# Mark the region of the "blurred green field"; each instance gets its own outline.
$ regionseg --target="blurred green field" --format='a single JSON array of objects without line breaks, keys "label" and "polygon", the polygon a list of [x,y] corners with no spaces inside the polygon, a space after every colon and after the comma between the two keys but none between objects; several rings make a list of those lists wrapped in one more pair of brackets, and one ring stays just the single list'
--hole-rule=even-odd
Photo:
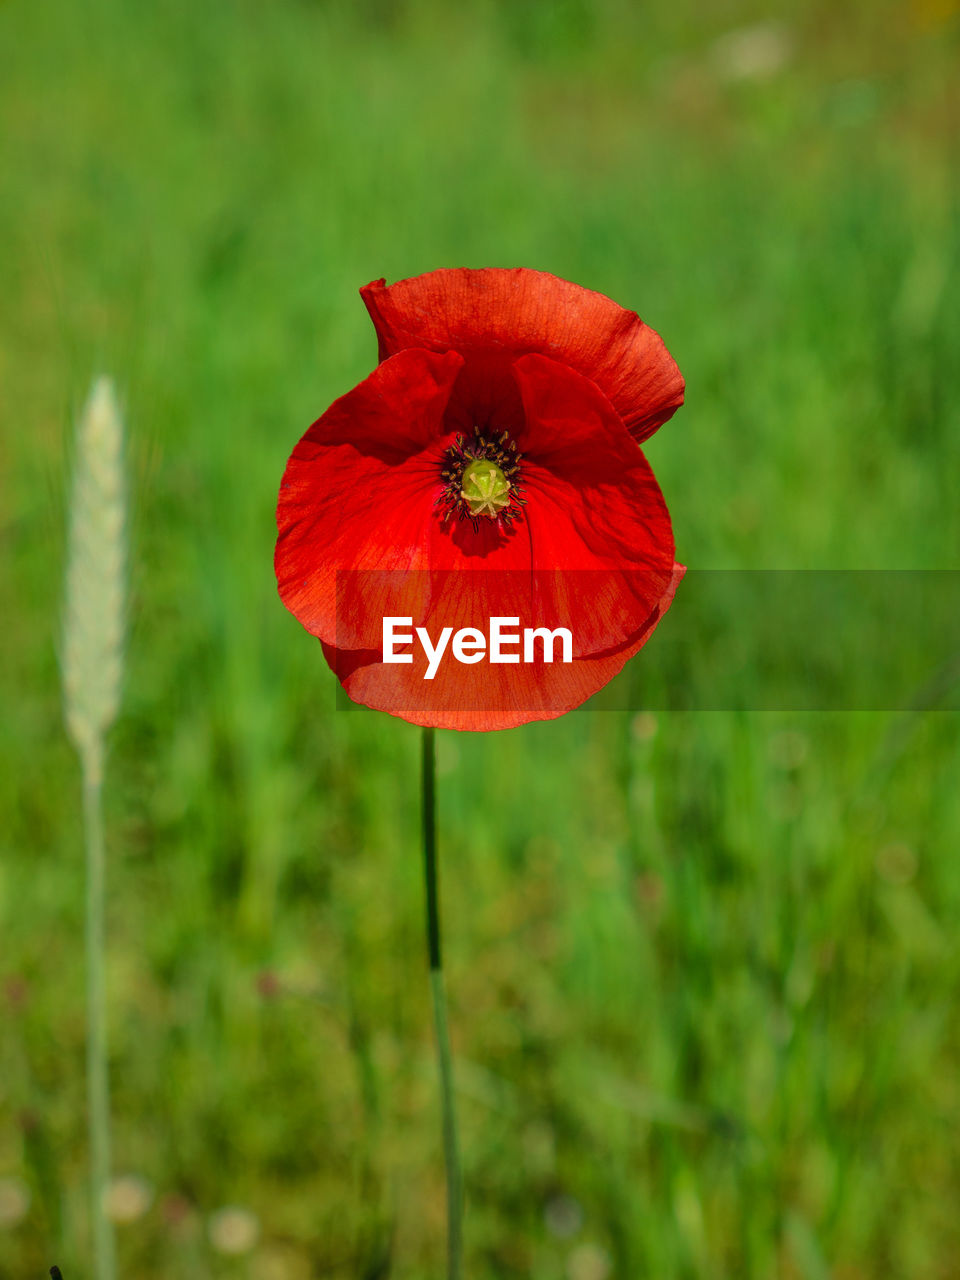
[{"label": "blurred green field", "polygon": [[[126,402],[134,501],[131,618],[124,712],[112,738],[107,793],[115,1169],[147,1182],[152,1203],[118,1230],[122,1278],[428,1280],[443,1269],[443,1181],[422,926],[416,731],[376,713],[340,711],[318,648],[278,603],[272,573],[273,505],[285,458],[307,424],[373,367],[377,348],[356,288],[446,265],[536,266],[604,291],[660,329],[688,379],[687,405],[647,446],[674,518],[679,558],[696,568],[960,568],[960,367],[957,14],[948,1],[638,6],[623,0],[414,0],[7,4],[0,22],[0,1278],[88,1277],[83,1056],[82,871],[78,768],[62,731],[57,655],[70,427],[95,373],[113,373]],[[468,1200],[468,1275],[475,1280],[953,1280],[960,1264],[960,1019],[960,736],[957,715],[641,713],[609,711],[489,736],[440,734],[440,824],[448,973]],[[256,1215],[260,1239],[243,1253],[226,1254],[210,1216],[230,1204]]]}]

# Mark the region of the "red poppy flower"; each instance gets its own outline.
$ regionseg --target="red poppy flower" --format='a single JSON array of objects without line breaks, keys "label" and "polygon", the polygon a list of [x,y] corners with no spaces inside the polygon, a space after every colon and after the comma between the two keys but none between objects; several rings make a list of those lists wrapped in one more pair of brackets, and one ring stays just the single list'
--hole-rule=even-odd
[{"label": "red poppy flower", "polygon": [[[387,287],[382,279],[360,290],[378,333],[381,362],[371,375],[330,407],[304,435],[290,457],[280,489],[275,564],[281,599],[301,623],[322,641],[324,654],[351,699],[422,725],[472,730],[500,729],[565,713],[603,687],[644,644],[673,598],[679,577],[669,513],[640,445],[683,401],[684,379],[656,331],[604,296],[537,270],[439,270]],[[537,628],[569,630],[570,643],[551,662],[548,641]],[[496,651],[492,619],[509,645]],[[437,657],[445,629],[447,649]]]}]

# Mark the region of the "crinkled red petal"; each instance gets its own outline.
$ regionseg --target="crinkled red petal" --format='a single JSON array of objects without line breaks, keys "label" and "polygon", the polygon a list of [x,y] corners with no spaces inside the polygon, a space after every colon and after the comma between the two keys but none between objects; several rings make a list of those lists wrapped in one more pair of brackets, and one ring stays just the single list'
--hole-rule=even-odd
[{"label": "crinkled red petal", "polygon": [[339,569],[390,571],[425,568],[428,564],[424,538],[433,516],[443,415],[462,360],[454,351],[440,354],[409,349],[385,361],[366,379],[335,403],[306,431],[288,461],[278,496],[275,566],[279,592],[286,606],[310,632],[334,643],[337,635],[336,575]]},{"label": "crinkled red petal", "polygon": [[684,380],[658,333],[638,317],[603,295],[541,271],[503,268],[439,270],[387,286],[381,278],[360,290],[377,331],[381,360],[409,347],[460,351],[466,361],[450,404],[450,421],[462,426],[470,413],[479,413],[482,426],[495,419],[508,427],[516,425],[517,401],[509,365],[520,355],[535,351],[563,362],[592,380],[604,392],[637,442],[647,438],[683,404]]},{"label": "crinkled red petal", "polygon": [[675,565],[666,589],[642,626],[617,649],[562,665],[513,666],[482,664],[465,667],[454,662],[441,664],[433,681],[424,681],[422,661],[409,666],[381,664],[379,651],[341,650],[323,643],[324,655],[351,701],[397,716],[415,725],[465,731],[492,731],[517,727],[529,722],[556,718],[577,707],[605,686],[645,644],[669,606],[685,568]]},{"label": "crinkled red petal", "polygon": [[614,648],[639,629],[671,583],[675,551],[670,515],[652,470],[605,396],[592,381],[568,367],[541,355],[527,355],[516,361],[515,370],[525,413],[525,427],[518,443],[524,455],[525,515],[535,569],[557,568],[555,609],[557,618],[576,619],[575,653],[588,655]]}]

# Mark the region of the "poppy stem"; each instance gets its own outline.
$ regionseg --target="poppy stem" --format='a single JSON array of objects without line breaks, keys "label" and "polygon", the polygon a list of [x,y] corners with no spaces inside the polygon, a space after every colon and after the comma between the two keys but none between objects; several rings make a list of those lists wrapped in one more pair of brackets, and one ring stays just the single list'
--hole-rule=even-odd
[{"label": "poppy stem", "polygon": [[104,915],[104,848],[102,806],[102,774],[98,748],[84,762],[83,799],[86,859],[86,937],[87,1062],[88,1122],[91,1159],[91,1209],[94,1250],[94,1273],[98,1280],[114,1280],[115,1270],[113,1230],[106,1214],[106,1196],[110,1166],[109,1100],[104,962],[105,942]]},{"label": "poppy stem", "polygon": [[441,1097],[442,1121],[447,1187],[448,1231],[448,1280],[460,1280],[462,1273],[462,1187],[453,1088],[453,1072],[443,977],[437,867],[436,814],[436,778],[434,728],[424,728],[422,740],[422,810],[428,961],[434,1016]]}]

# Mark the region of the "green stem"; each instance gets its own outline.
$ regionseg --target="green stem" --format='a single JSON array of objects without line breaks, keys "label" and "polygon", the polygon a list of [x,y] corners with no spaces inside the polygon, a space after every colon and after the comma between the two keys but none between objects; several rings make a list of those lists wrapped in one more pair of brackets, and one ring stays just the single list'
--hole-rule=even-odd
[{"label": "green stem", "polygon": [[454,1101],[452,1059],[449,1037],[446,1002],[443,980],[436,849],[436,785],[434,729],[424,728],[422,742],[422,809],[428,957],[433,1005],[441,1095],[442,1121],[447,1187],[448,1231],[448,1280],[460,1280],[462,1273],[462,1188]]},{"label": "green stem", "polygon": [[91,1170],[91,1209],[94,1244],[95,1275],[98,1280],[115,1280],[114,1232],[106,1215],[106,1197],[110,1168],[109,1098],[106,1025],[104,897],[105,866],[102,812],[102,778],[99,760],[84,761],[83,799],[86,854],[86,955],[88,1120]]}]

